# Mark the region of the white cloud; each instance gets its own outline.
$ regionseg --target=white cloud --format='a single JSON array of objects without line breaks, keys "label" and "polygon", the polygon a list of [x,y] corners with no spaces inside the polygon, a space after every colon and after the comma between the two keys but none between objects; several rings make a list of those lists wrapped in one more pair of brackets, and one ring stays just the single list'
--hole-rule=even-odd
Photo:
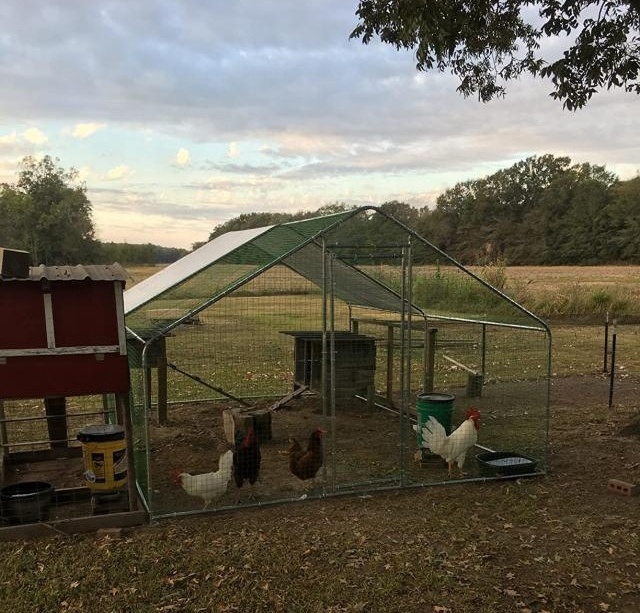
[{"label": "white cloud", "polygon": [[[29,2],[1,2],[2,26],[13,36],[0,38],[0,180],[10,180],[22,156],[50,151],[66,167],[80,167],[89,189],[132,187],[130,177],[145,192],[135,204],[118,195],[117,204],[126,207],[126,214],[153,215],[161,198],[167,226],[184,214],[181,207],[201,200],[211,212],[210,224],[250,210],[310,209],[344,199],[377,203],[395,199],[410,202],[433,201],[432,192],[490,173],[531,155],[567,155],[574,160],[601,164],[628,177],[637,175],[640,164],[636,94],[601,91],[582,112],[568,113],[548,95],[551,83],[525,77],[509,84],[507,97],[484,105],[456,93],[457,80],[447,73],[416,73],[413,54],[374,41],[366,46],[347,37],[354,26],[357,2],[340,0],[302,3],[297,0],[268,0],[244,11],[237,8],[251,3],[190,3],[188,12],[178,3],[108,1],[98,15],[90,3],[75,1],[54,4],[44,21],[29,20]],[[135,172],[121,161],[135,162]],[[162,234],[151,241],[163,243]],[[195,232],[193,240],[206,238]]]},{"label": "white cloud", "polygon": [[29,128],[22,133],[22,136],[29,142],[36,145],[41,145],[48,142],[48,137],[41,131],[37,128]]},{"label": "white cloud", "polygon": [[12,133],[1,136],[0,137],[0,145],[11,145],[16,143],[17,141],[17,135],[15,131]]},{"label": "white cloud", "polygon": [[118,165],[108,170],[106,175],[106,179],[110,181],[114,181],[125,180],[131,177],[134,173],[132,169],[125,165]]},{"label": "white cloud", "polygon": [[77,169],[78,175],[78,179],[83,182],[86,182],[92,174],[91,170],[88,166],[84,166]]},{"label": "white cloud", "polygon": [[0,183],[11,183],[15,180],[15,175],[18,162],[17,160],[10,160],[0,159]]},{"label": "white cloud", "polygon": [[84,139],[92,135],[106,126],[102,123],[79,123],[76,124],[72,133],[72,137],[80,139]]},{"label": "white cloud", "polygon": [[176,155],[176,163],[180,166],[185,166],[189,164],[190,160],[190,154],[188,150],[184,148],[180,148]]}]

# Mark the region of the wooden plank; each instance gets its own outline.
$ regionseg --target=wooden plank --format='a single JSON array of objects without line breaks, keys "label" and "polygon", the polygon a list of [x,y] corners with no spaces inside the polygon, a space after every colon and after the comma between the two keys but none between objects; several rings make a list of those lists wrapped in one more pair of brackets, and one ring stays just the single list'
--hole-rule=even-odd
[{"label": "wooden plank", "polygon": [[463,364],[448,356],[444,354],[443,353],[443,358],[448,361],[461,368],[471,374],[476,375],[480,374],[475,370]]},{"label": "wooden plank", "polygon": [[72,447],[15,452],[8,454],[5,459],[6,466],[25,463],[55,460],[62,458],[72,458],[82,456],[82,446],[72,446]]},{"label": "wooden plank", "polygon": [[235,434],[237,430],[246,433],[250,427],[253,427],[257,438],[260,443],[267,441],[272,439],[272,412],[268,409],[245,409],[236,408],[223,411],[223,416],[225,435],[228,441],[233,444],[235,441]]},{"label": "wooden plank", "polygon": [[278,410],[292,400],[298,397],[305,392],[309,390],[309,387],[306,385],[302,385],[295,390],[290,394],[272,404],[267,410],[270,411],[274,411]]},{"label": "wooden plank", "polygon": [[229,444],[234,444],[235,440],[235,421],[233,413],[235,409],[225,409],[222,414],[223,420],[223,427],[225,434],[226,439]]},{"label": "wooden plank", "polygon": [[205,381],[198,376],[194,375],[183,370],[176,366],[175,364],[167,362],[167,366],[172,369],[203,385],[204,386],[217,392],[247,407],[251,407],[252,405],[240,398],[235,396],[221,388],[213,385]]},{"label": "wooden plank", "polygon": [[127,460],[127,483],[129,506],[129,511],[134,512],[137,508],[137,495],[135,485],[135,470],[133,440],[134,436],[131,418],[130,397],[128,393],[118,393],[115,398],[117,411],[119,416],[119,422],[123,425],[125,432],[126,458]]},{"label": "wooden plank", "polygon": [[45,411],[47,418],[47,427],[51,448],[61,448],[68,447],[68,436],[66,406],[66,397],[49,397],[44,399]]},{"label": "wooden plank", "polygon": [[120,353],[120,349],[118,345],[106,345],[104,346],[89,346],[67,347],[43,348],[2,349],[0,349],[0,357],[15,357],[38,356],[78,355],[104,354],[109,353]]},{"label": "wooden plank", "polygon": [[0,542],[48,537],[63,534],[67,535],[71,534],[92,532],[102,529],[140,526],[148,523],[148,514],[144,511],[129,511],[124,512],[45,522],[8,526],[0,528]]},{"label": "wooden plank", "polygon": [[2,484],[5,459],[6,454],[7,456],[8,438],[6,424],[6,419],[4,409],[4,401],[0,398],[0,482]]}]

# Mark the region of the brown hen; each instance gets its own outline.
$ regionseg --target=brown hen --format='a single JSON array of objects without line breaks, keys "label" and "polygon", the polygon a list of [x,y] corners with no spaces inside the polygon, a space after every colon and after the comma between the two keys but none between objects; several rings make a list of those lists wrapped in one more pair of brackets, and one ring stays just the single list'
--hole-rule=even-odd
[{"label": "brown hen", "polygon": [[291,473],[303,481],[310,481],[313,486],[316,475],[323,464],[324,458],[323,453],[322,438],[324,434],[324,430],[317,428],[311,432],[306,450],[302,448],[299,442],[294,438],[290,438],[289,457],[289,464]]}]

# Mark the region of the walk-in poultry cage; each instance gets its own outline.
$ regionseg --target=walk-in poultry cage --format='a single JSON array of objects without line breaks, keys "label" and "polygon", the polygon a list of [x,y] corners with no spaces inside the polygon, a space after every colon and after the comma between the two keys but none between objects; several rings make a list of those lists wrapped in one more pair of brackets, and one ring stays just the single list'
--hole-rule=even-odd
[{"label": "walk-in poultry cage", "polygon": [[[214,510],[361,491],[510,476],[510,470],[490,471],[514,458],[527,458],[514,473],[540,474],[546,471],[550,373],[550,333],[544,322],[470,272],[420,236],[375,207],[368,207],[333,215],[224,234],[124,292],[132,386],[133,441],[138,487],[152,518],[199,512],[206,502],[175,476],[180,473],[200,474],[218,471],[219,458],[234,445],[235,430],[254,429],[262,452],[258,482],[238,488],[227,475],[206,508]],[[477,445],[468,451],[463,476],[450,477],[445,462],[420,448],[414,426],[424,415],[417,399],[433,394],[448,397],[452,430],[459,425],[470,406],[482,413]],[[301,480],[291,472],[289,449],[293,438],[305,448],[311,432],[317,428],[324,430],[322,465],[313,480]],[[477,461],[476,455],[498,452],[497,462]]]}]

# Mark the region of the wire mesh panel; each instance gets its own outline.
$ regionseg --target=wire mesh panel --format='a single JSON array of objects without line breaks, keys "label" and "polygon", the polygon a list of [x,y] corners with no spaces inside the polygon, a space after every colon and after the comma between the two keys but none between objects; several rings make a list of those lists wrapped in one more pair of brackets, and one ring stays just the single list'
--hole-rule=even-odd
[{"label": "wire mesh panel", "polygon": [[[46,521],[68,520],[90,516],[96,513],[96,501],[91,495],[95,482],[89,470],[81,434],[89,428],[117,423],[113,395],[93,395],[49,398],[42,400],[5,400],[0,403],[0,466],[3,477],[0,504],[0,526]],[[104,502],[101,512],[128,510],[126,494],[122,488],[118,496]],[[123,436],[122,449],[123,471],[126,479],[126,458]]]},{"label": "wire mesh panel", "polygon": [[[138,483],[153,516],[158,517],[371,489],[444,482],[450,479],[502,477],[506,466],[528,475],[546,469],[550,339],[545,324],[399,223],[376,210],[368,209],[335,216],[280,225],[227,240],[234,248],[227,252],[214,242],[204,250],[217,256],[209,262],[204,253],[187,256],[197,263],[185,276],[158,280],[159,293],[137,292],[127,322],[131,335],[132,403]],[[457,445],[459,425],[470,437],[464,462],[455,457],[448,467],[435,439],[421,432],[425,422],[440,434],[420,399],[432,393],[451,400],[444,436]]]}]

